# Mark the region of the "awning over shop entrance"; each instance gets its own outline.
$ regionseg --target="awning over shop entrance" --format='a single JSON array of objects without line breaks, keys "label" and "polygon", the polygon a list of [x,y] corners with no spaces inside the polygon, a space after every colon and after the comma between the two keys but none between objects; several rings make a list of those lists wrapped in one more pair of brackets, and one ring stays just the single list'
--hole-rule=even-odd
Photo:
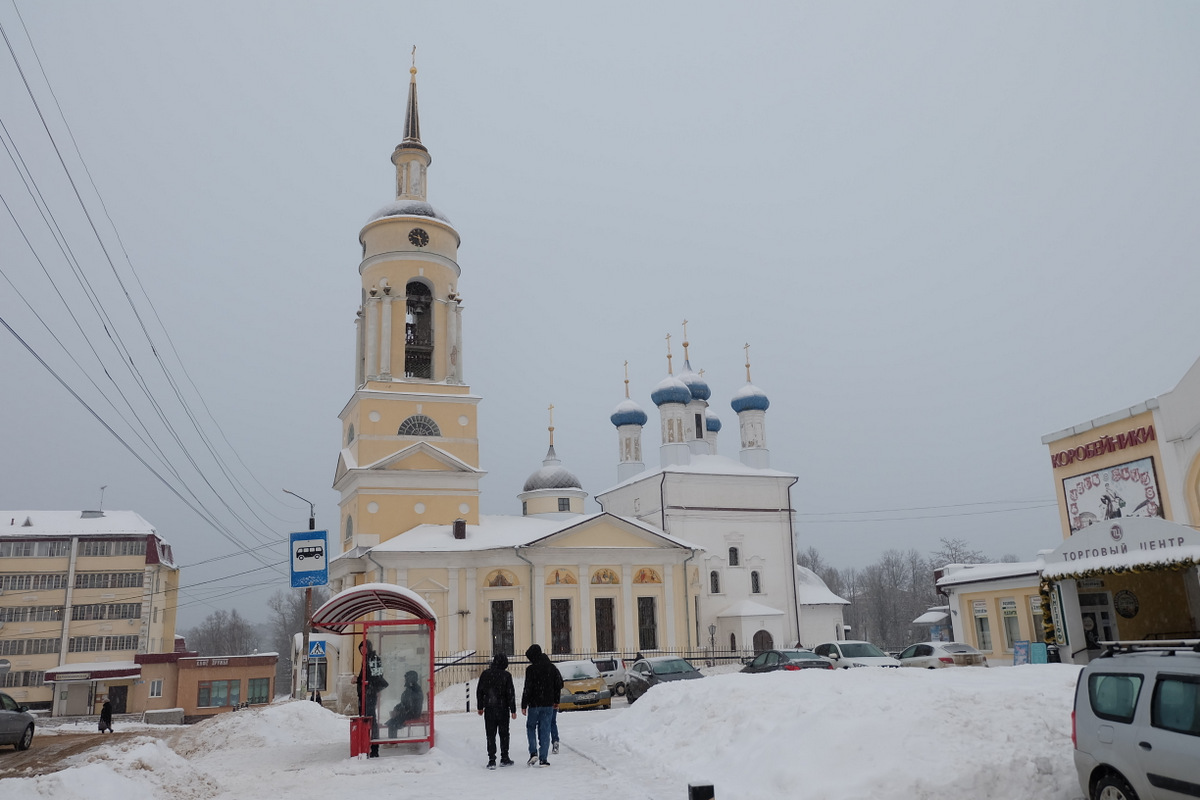
[{"label": "awning over shop entrance", "polygon": [[62,665],[45,671],[45,682],[49,683],[131,679],[141,677],[141,666],[133,662],[94,662],[90,663],[77,663]]},{"label": "awning over shop entrance", "polygon": [[342,634],[365,615],[384,610],[397,610],[424,620],[436,620],[435,612],[418,594],[404,587],[381,583],[369,583],[347,589],[333,596],[313,613],[311,625],[319,630],[331,633]]},{"label": "awning over shop entrance", "polygon": [[912,624],[936,624],[940,623],[948,618],[948,611],[943,609],[931,609],[912,621]]},{"label": "awning over shop entrance", "polygon": [[1200,564],[1200,533],[1190,527],[1158,518],[1130,518],[1109,519],[1095,523],[1077,532],[1044,557],[1043,577],[1050,580],[1079,579],[1104,574],[1184,569]]}]

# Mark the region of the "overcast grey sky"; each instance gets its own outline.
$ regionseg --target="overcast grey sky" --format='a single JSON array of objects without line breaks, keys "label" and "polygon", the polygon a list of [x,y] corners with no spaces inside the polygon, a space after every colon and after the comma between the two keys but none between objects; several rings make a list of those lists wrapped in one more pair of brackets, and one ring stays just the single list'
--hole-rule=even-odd
[{"label": "overcast grey sky", "polygon": [[[774,467],[798,474],[799,540],[839,567],[868,565],[889,547],[933,552],[943,537],[961,537],[992,556],[1031,557],[1061,540],[1045,435],[1169,391],[1199,355],[1200,49],[1200,5],[1192,2],[856,3],[520,3],[0,2],[0,20],[115,266],[110,266],[77,202],[7,49],[0,56],[0,108],[5,142],[27,165],[81,268],[177,433],[215,488],[206,487],[134,386],[7,154],[0,156],[0,191],[21,227],[0,208],[0,315],[141,453],[149,453],[12,289],[14,285],[98,385],[115,394],[54,289],[60,291],[164,455],[144,457],[219,525],[208,525],[121,447],[5,329],[0,329],[0,509],[66,509],[104,506],[139,511],[173,544],[184,569],[183,628],[219,607],[262,619],[261,600],[287,584],[282,543],[307,524],[307,507],[282,493],[286,487],[316,503],[318,527],[337,526],[337,494],[330,488],[340,440],[337,415],[353,391],[353,321],[359,295],[357,231],[393,195],[390,153],[401,136],[411,46],[417,45],[422,136],[432,155],[429,198],[460,230],[466,380],[482,398],[480,421],[485,513],[520,513],[515,495],[546,452],[547,405],[554,403],[557,453],[593,495],[615,482],[617,446],[608,415],[623,395],[622,362],[629,360],[633,395],[651,415],[643,445],[655,465],[658,419],[648,393],[666,373],[664,336],[688,324],[693,367],[704,369],[722,423],[721,452],[737,457],[736,420],[727,402],[744,380],[743,345],[750,342],[754,382],[771,397],[766,429]],[[117,283],[118,276],[241,491],[231,489],[177,404]],[[22,19],[134,270],[128,264],[66,133],[22,25]]]}]

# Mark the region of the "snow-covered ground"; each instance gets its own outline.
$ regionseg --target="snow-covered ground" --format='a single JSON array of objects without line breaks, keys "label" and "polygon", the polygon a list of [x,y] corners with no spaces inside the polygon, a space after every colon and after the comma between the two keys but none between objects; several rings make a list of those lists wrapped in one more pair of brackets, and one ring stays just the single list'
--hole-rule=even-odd
[{"label": "snow-covered ground", "polygon": [[563,749],[548,768],[526,768],[523,716],[512,724],[514,767],[487,771],[482,718],[462,712],[464,692],[461,684],[438,696],[437,746],[422,755],[385,747],[381,759],[349,758],[349,720],[304,700],[225,715],[183,730],[166,743],[160,725],[146,735],[106,744],[74,758],[68,769],[41,777],[0,779],[0,796],[7,800],[132,800],[255,800],[262,798],[408,797],[432,800],[471,798],[673,800],[687,797],[687,783],[713,782],[718,800],[796,796],[853,800],[859,798],[939,798],[1068,800],[1081,797],[1072,761],[1070,714],[1078,668],[1061,664],[983,669],[864,669],[747,675],[730,673],[655,688],[631,707],[619,698],[610,711],[571,712],[558,715]]}]

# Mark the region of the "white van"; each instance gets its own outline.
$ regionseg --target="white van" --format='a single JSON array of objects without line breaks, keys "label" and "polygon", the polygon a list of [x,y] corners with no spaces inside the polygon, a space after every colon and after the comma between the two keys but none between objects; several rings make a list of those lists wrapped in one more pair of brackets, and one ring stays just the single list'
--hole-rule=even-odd
[{"label": "white van", "polygon": [[1200,796],[1200,640],[1101,642],[1105,653],[1088,663],[1079,674],[1072,717],[1072,737],[1078,780],[1088,800],[1159,800]]},{"label": "white van", "polygon": [[591,659],[596,665],[610,690],[614,696],[625,696],[626,677],[625,660],[615,654],[603,654]]}]

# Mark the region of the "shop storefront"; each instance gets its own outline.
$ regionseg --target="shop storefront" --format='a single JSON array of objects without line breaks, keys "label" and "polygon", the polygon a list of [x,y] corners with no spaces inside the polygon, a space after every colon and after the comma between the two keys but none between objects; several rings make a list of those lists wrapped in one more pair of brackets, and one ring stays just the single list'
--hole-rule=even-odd
[{"label": "shop storefront", "polygon": [[1082,664],[1099,654],[1103,641],[1183,639],[1200,638],[1200,583],[1197,579],[1197,566],[1200,562],[1200,533],[1193,528],[1158,518],[1122,518],[1089,525],[1043,556],[1043,590],[1053,625],[1054,643],[1058,645],[1063,660]]}]

